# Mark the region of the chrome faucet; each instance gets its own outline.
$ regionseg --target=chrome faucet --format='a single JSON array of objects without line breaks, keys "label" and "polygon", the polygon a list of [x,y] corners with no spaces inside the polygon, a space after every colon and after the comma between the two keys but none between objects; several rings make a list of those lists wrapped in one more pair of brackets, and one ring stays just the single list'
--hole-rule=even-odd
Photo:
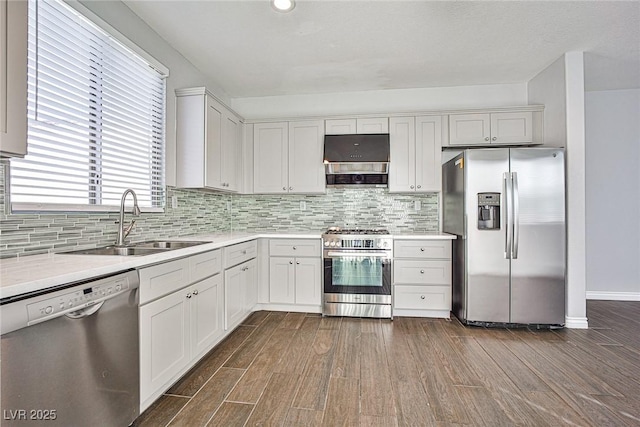
[{"label": "chrome faucet", "polygon": [[121,199],[121,203],[119,215],[119,226],[117,239],[116,246],[125,246],[124,240],[127,236],[132,230],[134,226],[136,220],[132,220],[125,229],[124,222],[124,207],[125,201],[127,194],[131,193],[133,197],[134,203],[132,214],[135,216],[139,216],[141,212],[138,206],[137,197],[135,192],[131,188],[124,191]]}]

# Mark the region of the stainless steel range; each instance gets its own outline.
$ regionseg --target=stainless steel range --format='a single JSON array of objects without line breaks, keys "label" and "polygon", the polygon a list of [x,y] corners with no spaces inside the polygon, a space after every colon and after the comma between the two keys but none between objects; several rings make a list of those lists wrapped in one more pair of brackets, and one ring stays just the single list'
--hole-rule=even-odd
[{"label": "stainless steel range", "polygon": [[323,285],[324,289],[323,308],[323,316],[340,316],[386,318],[391,318],[391,283],[392,239],[387,230],[381,229],[344,229],[332,227],[323,234]]}]

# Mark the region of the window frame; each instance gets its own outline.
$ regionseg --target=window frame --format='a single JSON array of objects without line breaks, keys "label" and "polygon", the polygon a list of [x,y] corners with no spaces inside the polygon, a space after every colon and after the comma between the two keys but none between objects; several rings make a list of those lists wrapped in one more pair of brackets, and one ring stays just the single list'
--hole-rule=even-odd
[{"label": "window frame", "polygon": [[[60,0],[72,9],[76,13],[99,28],[112,38],[137,55],[159,74],[165,85],[164,97],[162,106],[163,110],[162,163],[162,182],[161,186],[164,192],[163,205],[154,207],[141,206],[140,210],[144,213],[164,213],[167,206],[166,191],[166,151],[167,96],[167,80],[169,76],[169,69],[124,35],[85,6],[75,0]],[[10,212],[18,214],[39,213],[54,213],[63,212],[80,213],[84,212],[93,213],[102,213],[119,212],[120,205],[106,204],[95,205],[89,204],[71,204],[27,202],[12,202],[11,197],[11,183],[10,162],[9,167],[5,167],[5,189],[6,205],[10,207]],[[127,206],[132,201],[129,197]]]}]

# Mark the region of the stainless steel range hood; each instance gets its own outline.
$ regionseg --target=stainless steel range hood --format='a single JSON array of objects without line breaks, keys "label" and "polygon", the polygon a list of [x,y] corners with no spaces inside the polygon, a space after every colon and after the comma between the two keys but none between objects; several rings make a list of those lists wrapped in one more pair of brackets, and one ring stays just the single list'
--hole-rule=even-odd
[{"label": "stainless steel range hood", "polygon": [[387,187],[390,149],[389,142],[389,134],[349,134],[347,135],[326,135],[324,143],[324,161],[327,185],[355,185],[369,184]]}]

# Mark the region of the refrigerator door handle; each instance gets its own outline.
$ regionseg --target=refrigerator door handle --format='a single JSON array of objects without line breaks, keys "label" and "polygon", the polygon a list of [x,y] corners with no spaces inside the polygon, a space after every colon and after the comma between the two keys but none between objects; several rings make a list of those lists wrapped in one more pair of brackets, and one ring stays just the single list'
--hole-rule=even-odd
[{"label": "refrigerator door handle", "polygon": [[511,233],[510,228],[511,220],[510,222],[511,210],[510,206],[511,204],[510,200],[511,196],[511,180],[509,172],[503,172],[503,186],[505,221],[505,244],[504,255],[505,259],[511,259]]},{"label": "refrigerator door handle", "polygon": [[513,220],[512,224],[513,230],[513,238],[512,255],[512,259],[518,259],[519,239],[519,196],[518,177],[517,172],[512,172],[512,184]]}]

